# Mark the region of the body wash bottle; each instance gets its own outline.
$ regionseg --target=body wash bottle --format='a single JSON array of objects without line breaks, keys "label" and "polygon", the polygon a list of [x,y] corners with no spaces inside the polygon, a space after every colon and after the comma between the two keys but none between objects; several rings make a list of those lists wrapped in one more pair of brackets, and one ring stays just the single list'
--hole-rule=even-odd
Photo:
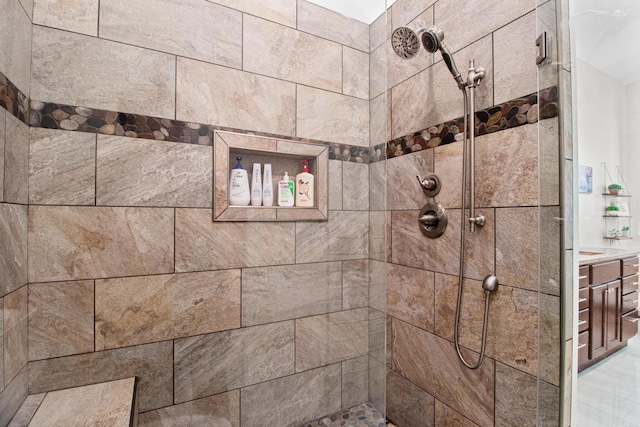
[{"label": "body wash bottle", "polygon": [[253,171],[251,189],[251,197],[250,201],[252,206],[262,206],[262,190],[261,167],[261,163],[253,163]]},{"label": "body wash bottle", "polygon": [[288,172],[285,171],[282,180],[279,181],[278,186],[278,206],[294,206],[294,200],[293,183],[289,179]]},{"label": "body wash bottle", "polygon": [[295,193],[295,206],[306,207],[314,207],[314,177],[308,170],[308,160],[302,160],[303,167],[302,172],[296,175],[296,179],[295,182],[297,190]]},{"label": "body wash bottle", "polygon": [[263,188],[263,197],[262,201],[264,206],[273,206],[273,190],[272,175],[272,171],[271,164],[267,163],[264,165]]},{"label": "body wash bottle", "polygon": [[244,170],[241,164],[242,157],[236,157],[237,163],[236,167],[231,171],[229,194],[229,203],[232,205],[241,206],[245,206],[249,205],[251,197],[250,195],[248,178],[246,170]]}]

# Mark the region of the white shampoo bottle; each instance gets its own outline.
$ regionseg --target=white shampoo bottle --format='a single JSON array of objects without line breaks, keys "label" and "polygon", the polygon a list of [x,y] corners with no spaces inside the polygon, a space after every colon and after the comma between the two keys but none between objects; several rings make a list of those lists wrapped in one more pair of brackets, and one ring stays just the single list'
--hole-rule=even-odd
[{"label": "white shampoo bottle", "polygon": [[273,206],[273,190],[272,173],[272,169],[271,164],[267,163],[264,165],[263,186],[263,196],[262,200],[263,206]]},{"label": "white shampoo bottle", "polygon": [[236,157],[237,163],[236,167],[231,172],[229,194],[229,204],[237,206],[245,206],[249,205],[251,198],[249,189],[249,185],[247,171],[243,169],[241,163],[242,157]]},{"label": "white shampoo bottle", "polygon": [[251,197],[250,201],[252,206],[261,206],[263,197],[262,192],[261,163],[253,163],[253,171],[251,189]]},{"label": "white shampoo bottle", "polygon": [[295,183],[297,191],[295,193],[295,206],[304,207],[314,207],[314,176],[308,171],[308,161],[303,159],[302,163],[303,165],[302,172],[296,175]]}]

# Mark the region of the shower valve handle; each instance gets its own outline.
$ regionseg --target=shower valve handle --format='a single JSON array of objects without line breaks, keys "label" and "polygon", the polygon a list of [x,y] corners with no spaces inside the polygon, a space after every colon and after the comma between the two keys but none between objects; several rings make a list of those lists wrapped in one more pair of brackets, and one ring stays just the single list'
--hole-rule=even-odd
[{"label": "shower valve handle", "polygon": [[439,178],[434,174],[430,174],[424,180],[420,175],[416,175],[416,177],[426,195],[430,197],[434,197],[440,192],[441,188],[441,182]]}]

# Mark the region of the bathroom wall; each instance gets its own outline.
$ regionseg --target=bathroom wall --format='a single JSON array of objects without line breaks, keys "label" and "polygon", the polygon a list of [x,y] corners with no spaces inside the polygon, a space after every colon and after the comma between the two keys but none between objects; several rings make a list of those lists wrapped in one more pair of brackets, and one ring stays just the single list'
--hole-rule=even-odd
[{"label": "bathroom wall", "polygon": [[[301,0],[262,1],[148,0],[133,3],[116,0],[82,1],[34,0],[28,183],[29,218],[28,327],[29,393],[36,393],[135,375],[139,378],[141,425],[146,426],[216,419],[234,426],[297,425],[371,399],[384,408],[384,267],[369,261],[370,252],[384,253],[384,224],[369,219],[369,160],[380,148],[370,148],[369,26],[345,18]],[[213,131],[221,130],[330,145],[328,222],[212,223]],[[384,126],[372,130],[374,144],[385,143]],[[386,108],[378,103],[375,107],[386,117]]]},{"label": "bathroom wall", "polygon": [[[575,69],[578,109],[578,134],[580,139],[579,164],[593,167],[593,190],[591,194],[579,193],[579,242],[582,247],[600,247],[607,246],[607,242],[602,238],[608,229],[616,227],[616,221],[608,219],[606,223],[602,217],[605,205],[614,199],[605,199],[602,195],[607,185],[618,181],[617,165],[621,167],[622,178],[629,185],[631,194],[637,194],[633,187],[635,181],[631,179],[630,170],[623,163],[628,157],[628,130],[627,87],[582,60],[577,60]],[[620,241],[615,244],[622,248],[634,247],[633,241]],[[606,162],[610,177],[605,176],[603,162]],[[629,225],[625,222],[617,226]],[[632,229],[638,225],[631,223]]]},{"label": "bathroom wall", "polygon": [[[488,73],[477,92],[476,141],[476,193],[478,212],[487,218],[487,225],[467,235],[460,336],[464,357],[475,364],[480,348],[484,301],[481,281],[486,275],[496,273],[501,287],[491,296],[485,361],[478,370],[469,370],[458,360],[453,343],[458,276],[461,216],[462,121],[463,99],[440,55],[421,52],[417,58],[406,62],[394,56],[388,41],[372,54],[373,58],[389,54],[388,89],[392,138],[388,148],[387,173],[388,262],[387,277],[388,342],[387,417],[400,426],[426,425],[511,426],[558,425],[559,391],[559,216],[558,99],[557,80],[541,74],[544,86],[538,87],[535,40],[541,28],[555,35],[555,4],[525,0],[510,2],[508,7],[497,1],[440,0],[436,1],[399,0],[391,7],[390,28],[419,23],[439,25],[463,75],[471,58]],[[441,193],[434,198],[449,212],[449,225],[443,237],[431,241],[420,233],[417,222],[418,212],[428,200],[414,176],[435,173],[444,181]],[[545,12],[535,15],[537,2]],[[551,50],[550,65],[558,53]]]},{"label": "bathroom wall", "polygon": [[29,131],[25,111],[28,107],[31,33],[31,11],[30,2],[26,0],[1,0],[0,5],[0,76],[0,142],[0,243],[0,363],[0,425],[6,425],[27,395],[28,389],[27,327],[27,187]]}]

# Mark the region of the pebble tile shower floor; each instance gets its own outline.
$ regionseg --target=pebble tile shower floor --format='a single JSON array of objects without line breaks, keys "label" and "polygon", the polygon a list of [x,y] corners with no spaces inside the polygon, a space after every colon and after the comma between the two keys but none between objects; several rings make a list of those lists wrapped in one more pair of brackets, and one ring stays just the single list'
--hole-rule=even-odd
[{"label": "pebble tile shower floor", "polygon": [[299,427],[396,427],[392,424],[387,424],[384,416],[370,403],[365,403],[343,412],[336,413],[310,423],[306,423]]}]

